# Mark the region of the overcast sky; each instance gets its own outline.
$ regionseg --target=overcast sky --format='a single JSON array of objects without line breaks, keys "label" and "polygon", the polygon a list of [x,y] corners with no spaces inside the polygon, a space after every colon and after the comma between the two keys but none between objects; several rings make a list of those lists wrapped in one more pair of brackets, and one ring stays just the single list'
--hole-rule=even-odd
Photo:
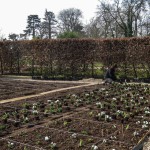
[{"label": "overcast sky", "polygon": [[23,30],[26,29],[27,21],[27,16],[34,14],[38,15],[41,18],[45,17],[44,16],[45,9],[46,9],[55,13],[56,17],[60,10],[75,7],[73,8],[77,8],[81,10],[83,14],[83,19],[84,23],[89,22],[90,18],[94,17],[95,15],[96,9],[99,2],[98,0],[0,0],[0,25],[1,33],[5,34],[6,39],[9,33],[14,33],[18,34],[23,33]]}]

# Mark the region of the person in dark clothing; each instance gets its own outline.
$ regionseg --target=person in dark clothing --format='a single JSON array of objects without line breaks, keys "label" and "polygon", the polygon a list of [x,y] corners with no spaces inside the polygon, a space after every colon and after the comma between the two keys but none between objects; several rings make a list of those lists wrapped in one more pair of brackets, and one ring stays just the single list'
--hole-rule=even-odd
[{"label": "person in dark clothing", "polygon": [[113,66],[109,68],[108,67],[106,73],[104,77],[105,81],[109,81],[110,82],[118,80],[117,79],[115,74],[117,67],[117,65],[115,65]]}]

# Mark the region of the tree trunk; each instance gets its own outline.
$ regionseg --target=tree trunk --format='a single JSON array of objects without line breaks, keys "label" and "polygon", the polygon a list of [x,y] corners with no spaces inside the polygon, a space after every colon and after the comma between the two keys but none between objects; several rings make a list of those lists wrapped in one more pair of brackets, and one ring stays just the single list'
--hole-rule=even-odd
[{"label": "tree trunk", "polygon": [[51,19],[49,19],[49,39],[51,39]]},{"label": "tree trunk", "polygon": [[124,66],[124,76],[126,79],[127,75],[127,63],[125,61]]},{"label": "tree trunk", "polygon": [[143,62],[142,64],[144,70],[145,68],[146,75],[147,73],[147,78],[149,78],[150,76],[150,72],[146,67]]},{"label": "tree trunk", "polygon": [[34,60],[34,56],[33,55],[32,62],[32,67],[31,65],[32,69],[31,67],[32,72],[32,76],[34,76],[34,72],[35,74],[34,69],[35,71],[34,64],[35,66],[34,62],[35,64]]},{"label": "tree trunk", "polygon": [[1,73],[3,76],[4,71],[3,73],[3,65],[2,58],[0,62],[1,66]]},{"label": "tree trunk", "polygon": [[137,73],[136,68],[134,63],[132,63],[134,73],[134,77],[137,78]]},{"label": "tree trunk", "polygon": [[94,79],[94,62],[92,62],[91,66],[92,64],[92,76]]},{"label": "tree trunk", "polygon": [[43,64],[41,62],[40,67],[40,73],[42,76],[43,72]]},{"label": "tree trunk", "polygon": [[20,73],[20,62],[19,55],[19,51],[17,51],[17,71],[19,75]]},{"label": "tree trunk", "polygon": [[137,17],[135,17],[135,31],[134,36],[138,37],[137,36],[138,29],[137,24]]}]

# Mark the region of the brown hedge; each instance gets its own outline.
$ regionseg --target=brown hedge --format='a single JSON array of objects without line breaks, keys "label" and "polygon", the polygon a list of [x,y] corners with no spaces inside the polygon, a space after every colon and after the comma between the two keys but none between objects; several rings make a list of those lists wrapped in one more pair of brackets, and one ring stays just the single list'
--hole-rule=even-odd
[{"label": "brown hedge", "polygon": [[76,74],[90,68],[86,66],[89,66],[95,63],[93,62],[98,62],[106,64],[118,63],[119,64],[125,63],[130,64],[137,64],[141,63],[148,64],[150,60],[150,37],[146,37],[142,38],[131,38],[109,39],[66,39],[40,40],[18,41],[12,42],[10,41],[0,42],[0,67],[1,73],[10,72],[8,73],[18,72],[22,71],[24,67],[31,67],[33,70],[33,67],[38,66],[41,70],[41,74],[44,68],[48,68],[49,72],[47,73],[51,73],[53,72],[57,73],[66,72],[66,70],[70,70],[72,74]]}]

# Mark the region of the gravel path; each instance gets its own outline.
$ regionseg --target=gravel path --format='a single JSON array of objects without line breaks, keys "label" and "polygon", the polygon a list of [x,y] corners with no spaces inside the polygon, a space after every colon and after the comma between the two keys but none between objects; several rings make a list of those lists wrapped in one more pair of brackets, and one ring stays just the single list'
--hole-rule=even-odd
[{"label": "gravel path", "polygon": [[143,147],[143,150],[150,150],[150,135],[149,138],[147,142],[146,141]]}]

